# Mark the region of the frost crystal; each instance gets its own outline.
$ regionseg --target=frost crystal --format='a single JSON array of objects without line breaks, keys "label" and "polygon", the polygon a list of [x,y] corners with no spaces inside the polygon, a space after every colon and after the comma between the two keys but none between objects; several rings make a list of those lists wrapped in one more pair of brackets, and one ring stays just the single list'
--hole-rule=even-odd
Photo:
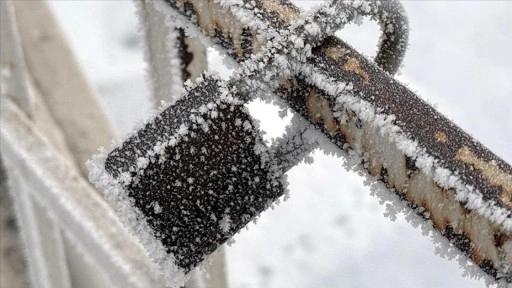
[{"label": "frost crystal", "polygon": [[220,229],[221,227],[222,232],[226,233],[229,232],[229,231],[231,227],[231,220],[229,216],[230,215],[225,215],[222,219],[219,224],[220,224]]}]

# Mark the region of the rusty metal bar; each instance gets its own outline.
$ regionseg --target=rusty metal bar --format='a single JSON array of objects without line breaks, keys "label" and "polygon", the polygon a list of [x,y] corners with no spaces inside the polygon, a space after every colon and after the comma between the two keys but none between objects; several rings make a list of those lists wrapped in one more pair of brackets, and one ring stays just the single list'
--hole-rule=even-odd
[{"label": "rusty metal bar", "polygon": [[[375,177],[426,220],[430,220],[433,228],[446,238],[486,273],[502,284],[512,283],[512,167],[489,150],[405,87],[378,68],[337,37],[330,37],[314,49],[306,64],[297,69],[295,76],[283,80],[275,93],[297,112],[323,131],[326,137],[341,149],[360,157],[368,174]],[[270,38],[263,28],[288,29],[299,17],[299,10],[289,2],[272,0],[245,1],[240,5],[228,1],[178,0],[159,0],[164,11],[178,19],[192,31],[199,31],[211,42],[221,47],[239,63],[260,50]]]}]

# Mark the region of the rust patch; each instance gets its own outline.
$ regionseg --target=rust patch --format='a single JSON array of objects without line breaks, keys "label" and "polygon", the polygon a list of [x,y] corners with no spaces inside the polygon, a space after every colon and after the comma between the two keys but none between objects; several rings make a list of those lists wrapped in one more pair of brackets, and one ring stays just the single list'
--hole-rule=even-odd
[{"label": "rust patch", "polygon": [[338,61],[342,59],[345,56],[351,53],[350,52],[348,49],[335,47],[328,47],[324,49],[323,50],[323,51],[327,57],[329,57],[336,61]]},{"label": "rust patch", "polygon": [[447,217],[445,217],[441,219],[438,221],[434,221],[433,219],[433,224],[437,226],[435,228],[439,231],[443,231],[445,230],[447,226],[449,226],[451,222],[450,221]]},{"label": "rust patch", "polygon": [[436,131],[434,135],[435,139],[439,142],[446,143],[448,141],[448,137],[447,136],[444,132],[440,131]]},{"label": "rust patch", "polygon": [[291,7],[284,5],[281,4],[279,0],[264,0],[266,1],[262,1],[262,5],[263,9],[270,12],[274,12],[278,14],[282,20],[284,20],[288,23],[292,23],[297,20],[299,19],[299,13],[291,8]]},{"label": "rust patch", "polygon": [[308,115],[308,119],[313,123],[320,123],[324,125],[325,131],[331,135],[335,134],[337,130],[337,125],[331,110],[327,101],[314,90],[311,90],[306,97],[306,107]]},{"label": "rust patch", "polygon": [[355,140],[354,136],[349,127],[347,124],[339,124],[338,128],[339,128],[340,133],[344,136],[348,144],[352,147],[355,145]]},{"label": "rust patch", "polygon": [[501,231],[495,231],[493,235],[494,239],[494,243],[496,247],[500,247],[504,245],[506,241],[508,241],[509,238],[510,237],[503,232]]},{"label": "rust patch", "polygon": [[491,185],[496,186],[502,186],[502,192],[500,198],[503,202],[503,203],[512,208],[512,175],[505,172],[494,162],[487,162],[481,159],[475,154],[466,146],[459,149],[454,159],[461,161],[467,164],[473,165],[474,168],[478,169]]},{"label": "rust patch", "polygon": [[290,78],[292,79],[284,79],[282,85],[288,89],[289,90],[296,88],[298,85],[295,78]]},{"label": "rust patch", "polygon": [[222,24],[220,23],[218,19],[214,19],[216,20],[213,20],[213,29],[216,30],[221,31],[219,32],[224,32],[224,28]]},{"label": "rust patch", "polygon": [[360,64],[358,60],[355,58],[350,57],[347,61],[344,66],[343,69],[347,71],[352,72],[358,75],[362,78],[363,78],[363,83],[365,84],[369,84],[369,75],[362,69]]}]

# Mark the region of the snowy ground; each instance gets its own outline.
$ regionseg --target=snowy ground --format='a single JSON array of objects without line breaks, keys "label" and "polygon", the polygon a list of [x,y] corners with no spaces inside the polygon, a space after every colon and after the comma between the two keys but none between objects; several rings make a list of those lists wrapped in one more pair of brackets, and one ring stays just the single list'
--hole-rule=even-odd
[{"label": "snowy ground", "polygon": [[[259,287],[484,287],[483,281],[463,277],[456,261],[450,261],[435,255],[432,241],[400,217],[394,223],[383,215],[384,209],[363,184],[360,177],[342,168],[343,159],[325,156],[317,150],[314,165],[299,165],[289,172],[291,199],[264,213],[256,225],[252,224],[235,237],[236,243],[227,249],[230,285],[234,288]],[[512,1],[407,1],[403,2],[409,15],[411,31],[410,46],[399,78],[451,119],[508,162],[512,163],[512,115],[509,111],[512,106],[512,40]],[[79,58],[88,77],[102,97],[120,132],[125,134],[137,120],[144,118],[149,108],[140,40],[136,33],[137,23],[131,1],[53,1],[52,5]],[[378,36],[378,27],[367,21],[363,27],[352,27],[339,34],[368,56],[373,55]],[[269,136],[276,136],[284,123],[277,115],[275,108],[252,104],[254,116],[260,119]],[[211,53],[211,69],[223,70],[221,59]],[[319,1],[293,1],[305,8]]]}]

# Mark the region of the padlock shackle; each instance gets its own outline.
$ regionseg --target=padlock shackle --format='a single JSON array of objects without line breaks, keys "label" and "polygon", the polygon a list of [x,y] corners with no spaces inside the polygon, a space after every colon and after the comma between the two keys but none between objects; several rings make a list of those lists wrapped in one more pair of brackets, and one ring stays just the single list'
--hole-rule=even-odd
[{"label": "padlock shackle", "polygon": [[374,61],[376,65],[391,75],[395,75],[399,68],[405,55],[406,49],[408,44],[409,30],[409,25],[406,12],[401,2],[397,0],[381,1],[368,1],[369,6],[374,6],[381,5],[380,9],[374,8],[370,9],[370,12],[363,15],[370,17],[379,24],[382,33],[379,42],[378,50]]}]

